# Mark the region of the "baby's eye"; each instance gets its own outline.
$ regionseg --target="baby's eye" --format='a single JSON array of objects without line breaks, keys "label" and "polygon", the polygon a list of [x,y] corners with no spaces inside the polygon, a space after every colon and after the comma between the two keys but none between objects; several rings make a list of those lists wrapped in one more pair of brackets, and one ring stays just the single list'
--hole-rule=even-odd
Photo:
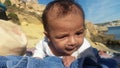
[{"label": "baby's eye", "polygon": [[85,32],[83,31],[79,32],[77,32],[76,35],[81,35]]},{"label": "baby's eye", "polygon": [[64,36],[60,36],[56,37],[59,39],[62,39],[68,36],[66,35],[62,35]]}]

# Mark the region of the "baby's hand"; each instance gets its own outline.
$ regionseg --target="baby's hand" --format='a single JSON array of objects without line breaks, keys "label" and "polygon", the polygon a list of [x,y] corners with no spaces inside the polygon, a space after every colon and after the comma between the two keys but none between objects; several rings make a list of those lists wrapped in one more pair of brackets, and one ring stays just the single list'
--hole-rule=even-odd
[{"label": "baby's hand", "polygon": [[63,59],[63,64],[67,67],[69,67],[71,64],[75,59],[75,57],[71,56],[63,56],[63,57],[62,61]]}]

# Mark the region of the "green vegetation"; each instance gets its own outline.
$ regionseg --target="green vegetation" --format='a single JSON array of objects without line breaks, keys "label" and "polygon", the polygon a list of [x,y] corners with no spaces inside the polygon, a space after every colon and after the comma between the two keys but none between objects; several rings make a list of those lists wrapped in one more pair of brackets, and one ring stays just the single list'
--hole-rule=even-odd
[{"label": "green vegetation", "polygon": [[107,42],[106,46],[110,48],[115,50],[120,51],[120,40],[111,40],[110,38]]},{"label": "green vegetation", "polygon": [[11,5],[11,1],[9,0],[5,0],[4,4],[6,5],[6,7],[12,6]]},{"label": "green vegetation", "polygon": [[16,14],[12,12],[13,13],[9,13],[8,16],[14,23],[20,25],[19,19],[17,15],[18,14]]},{"label": "green vegetation", "polygon": [[34,12],[29,12],[27,13],[34,16],[41,21],[41,16],[37,14]]},{"label": "green vegetation", "polygon": [[[17,5],[14,4],[8,7],[8,13],[12,12],[13,13],[17,12],[22,13],[28,14],[34,16],[40,20],[41,22],[41,16],[37,14],[34,12],[26,11],[25,8],[20,8],[15,6]],[[33,9],[33,7],[28,7],[31,9]]]},{"label": "green vegetation", "polygon": [[91,38],[92,41],[95,42],[99,42],[104,44],[108,43],[106,42],[111,39],[112,41],[114,39],[114,35],[106,34],[101,34],[95,35],[91,34],[92,37]]}]

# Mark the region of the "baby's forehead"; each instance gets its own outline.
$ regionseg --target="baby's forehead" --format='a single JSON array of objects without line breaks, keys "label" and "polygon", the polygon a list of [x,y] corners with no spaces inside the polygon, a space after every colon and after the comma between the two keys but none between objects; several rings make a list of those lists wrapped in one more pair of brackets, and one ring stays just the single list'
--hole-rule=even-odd
[{"label": "baby's forehead", "polygon": [[83,15],[82,10],[80,9],[75,5],[74,4],[65,6],[63,5],[56,4],[52,6],[51,7],[48,12],[47,14],[48,18],[50,17],[54,18],[63,17],[67,15],[73,14],[77,14],[78,16],[78,14]]}]

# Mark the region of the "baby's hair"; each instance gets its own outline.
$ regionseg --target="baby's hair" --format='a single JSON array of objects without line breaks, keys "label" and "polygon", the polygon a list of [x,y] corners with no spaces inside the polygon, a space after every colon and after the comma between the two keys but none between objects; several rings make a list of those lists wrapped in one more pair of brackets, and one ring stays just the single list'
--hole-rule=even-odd
[{"label": "baby's hair", "polygon": [[[51,2],[47,4],[47,5],[44,11],[43,12],[42,17],[42,21],[45,31],[49,30],[48,29],[48,18],[51,17],[55,18],[62,17],[63,17],[69,14],[74,13],[72,14],[77,14],[78,16],[78,14],[82,16],[84,21],[85,19],[84,12],[81,6],[73,0],[55,0]],[[52,16],[51,15],[50,17],[51,13],[53,13]],[[83,26],[85,27],[85,22]]]}]

